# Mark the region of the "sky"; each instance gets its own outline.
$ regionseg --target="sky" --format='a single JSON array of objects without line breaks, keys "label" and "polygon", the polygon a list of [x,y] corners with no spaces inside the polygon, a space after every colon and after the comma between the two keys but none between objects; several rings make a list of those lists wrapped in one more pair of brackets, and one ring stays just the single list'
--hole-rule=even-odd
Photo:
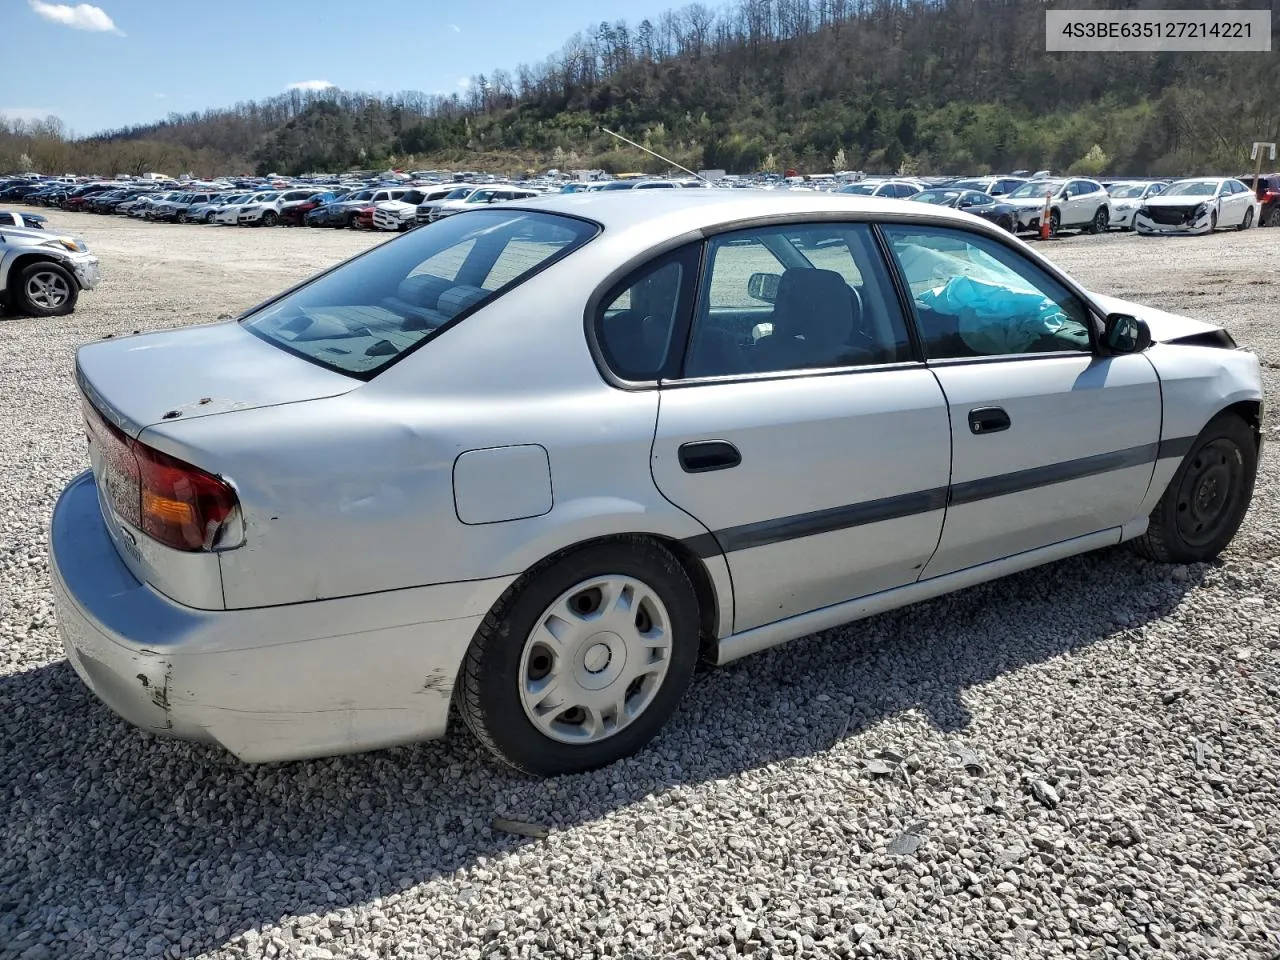
[{"label": "sky", "polygon": [[557,51],[573,33],[607,20],[625,19],[632,25],[681,3],[670,0],[554,0],[542,4],[521,0],[380,0],[372,4],[345,0],[102,0],[97,4],[35,0],[0,0],[0,115],[23,120],[55,115],[77,136],[162,119],[171,112],[182,113],[273,96],[296,84],[388,93],[409,90],[448,94],[462,90],[473,75],[540,61]]}]

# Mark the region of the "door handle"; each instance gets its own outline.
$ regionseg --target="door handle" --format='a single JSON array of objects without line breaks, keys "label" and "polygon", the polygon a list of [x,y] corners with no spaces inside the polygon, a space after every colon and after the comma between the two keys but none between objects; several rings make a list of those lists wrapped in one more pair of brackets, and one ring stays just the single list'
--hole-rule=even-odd
[{"label": "door handle", "polygon": [[971,432],[976,435],[982,435],[1007,430],[1011,425],[1011,419],[1005,410],[999,407],[982,407],[971,410],[968,415],[968,421]]},{"label": "door handle", "polygon": [[740,464],[742,459],[739,450],[730,442],[719,440],[706,440],[683,443],[678,449],[678,456],[681,467],[687,473],[700,473],[732,468]]}]

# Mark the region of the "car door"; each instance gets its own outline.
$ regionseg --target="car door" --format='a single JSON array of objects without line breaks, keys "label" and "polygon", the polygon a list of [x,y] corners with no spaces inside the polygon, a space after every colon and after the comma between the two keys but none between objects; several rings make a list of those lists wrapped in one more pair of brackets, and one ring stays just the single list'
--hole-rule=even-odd
[{"label": "car door", "polygon": [[736,591],[733,630],[741,631],[914,581],[934,550],[941,530],[951,454],[945,399],[935,378],[913,352],[906,322],[870,228],[864,224],[821,223],[763,227],[717,235],[706,242],[701,288],[694,299],[691,330],[683,362],[664,374],[652,460],[652,474],[661,493],[708,529],[698,549],[725,554]]},{"label": "car door", "polygon": [[1136,519],[1153,473],[1161,427],[1161,395],[1155,370],[1144,355],[1101,356],[1092,350],[1092,316],[1081,297],[1027,254],[992,237],[956,228],[889,225],[882,230],[909,291],[931,369],[946,395],[950,414],[953,460],[947,516],[938,548],[923,574],[932,577],[1116,527]]},{"label": "car door", "polygon": [[1086,210],[1089,206],[1089,200],[1088,195],[1091,191],[1086,183],[1080,180],[1073,180],[1068,182],[1066,190],[1066,198],[1062,206],[1062,226],[1073,226],[1088,222],[1092,218],[1093,212],[1091,208]]}]

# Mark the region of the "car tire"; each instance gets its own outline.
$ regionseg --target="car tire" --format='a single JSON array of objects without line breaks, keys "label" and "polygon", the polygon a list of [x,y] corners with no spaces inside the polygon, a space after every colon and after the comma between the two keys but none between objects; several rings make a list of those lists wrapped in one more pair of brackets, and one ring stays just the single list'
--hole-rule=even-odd
[{"label": "car tire", "polygon": [[1269,227],[1280,227],[1280,203],[1270,209],[1261,219],[1261,225]]},{"label": "car tire", "polygon": [[1236,414],[1226,412],[1215,417],[1199,434],[1150,516],[1147,533],[1131,542],[1133,549],[1145,558],[1166,563],[1192,563],[1209,561],[1218,556],[1234,537],[1251,502],[1256,475],[1258,450],[1254,434],[1248,424]]},{"label": "car tire", "polygon": [[1211,233],[1217,230],[1218,222],[1218,217],[1216,209],[1215,211],[1211,211],[1210,230]]},{"label": "car tire", "polygon": [[1087,228],[1087,232],[1095,235],[1105,233],[1109,226],[1109,213],[1106,207],[1099,207],[1095,213]]},{"label": "car tire", "polygon": [[1061,226],[1060,212],[1056,209],[1052,209],[1050,213],[1049,228],[1049,233],[1050,237],[1057,237]]},{"label": "car tire", "polygon": [[[650,741],[674,712],[690,682],[699,655],[700,613],[695,590],[680,562],[664,548],[644,538],[629,537],[582,548],[553,557],[516,580],[481,623],[464,659],[454,691],[459,713],[480,743],[505,763],[525,773],[548,776],[588,771],[630,756]],[[558,700],[546,708],[548,694]],[[545,625],[557,622],[556,634]]]},{"label": "car tire", "polygon": [[998,225],[1003,229],[1012,234],[1016,234],[1016,224],[1014,218],[1010,216],[1002,217],[998,222]]},{"label": "car tire", "polygon": [[19,312],[34,317],[49,317],[67,315],[73,311],[78,299],[79,287],[73,275],[61,265],[48,261],[43,261],[26,266],[18,275],[15,300]]},{"label": "car tire", "polygon": [[1238,230],[1243,231],[1248,229],[1253,225],[1254,212],[1252,206],[1246,211],[1244,218],[1238,227]]},{"label": "car tire", "polygon": [[210,211],[205,214],[204,221],[207,224],[213,224],[215,216],[215,211]]},{"label": "car tire", "polygon": [[279,221],[278,214],[271,210],[265,211],[260,219],[260,225],[268,227],[273,227],[277,225]]}]

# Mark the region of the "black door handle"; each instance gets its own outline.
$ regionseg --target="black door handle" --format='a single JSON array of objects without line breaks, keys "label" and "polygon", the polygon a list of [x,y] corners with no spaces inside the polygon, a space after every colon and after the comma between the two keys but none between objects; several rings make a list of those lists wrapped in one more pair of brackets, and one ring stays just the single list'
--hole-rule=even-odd
[{"label": "black door handle", "polygon": [[731,468],[740,464],[742,459],[739,450],[731,443],[719,439],[683,443],[678,450],[678,456],[681,467],[687,473],[699,473]]},{"label": "black door handle", "polygon": [[1010,417],[1005,410],[999,407],[982,407],[971,410],[968,415],[968,421],[971,432],[976,435],[998,432],[1008,429],[1011,425]]}]

